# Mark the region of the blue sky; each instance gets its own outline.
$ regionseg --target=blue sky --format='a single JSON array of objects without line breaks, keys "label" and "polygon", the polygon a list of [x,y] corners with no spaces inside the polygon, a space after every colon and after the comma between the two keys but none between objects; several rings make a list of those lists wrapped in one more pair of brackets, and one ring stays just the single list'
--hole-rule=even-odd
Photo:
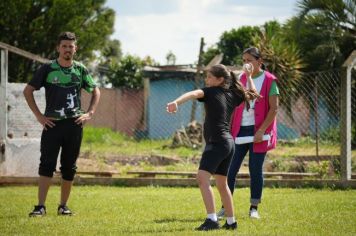
[{"label": "blue sky", "polygon": [[197,61],[200,39],[203,36],[206,44],[205,49],[217,42],[223,32],[245,25],[260,25],[269,20],[278,20],[281,24],[297,13],[297,0],[107,0],[107,6],[115,10],[116,14],[115,27],[115,31],[111,38],[120,40],[124,54],[128,53],[142,57],[149,55],[161,64],[165,64],[166,60],[165,58],[168,52],[171,51],[177,56],[177,64],[191,64]]}]

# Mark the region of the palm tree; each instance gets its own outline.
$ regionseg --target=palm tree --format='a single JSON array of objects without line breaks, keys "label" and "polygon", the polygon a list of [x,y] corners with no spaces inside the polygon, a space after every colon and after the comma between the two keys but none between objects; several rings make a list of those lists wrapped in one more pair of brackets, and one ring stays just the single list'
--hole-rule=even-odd
[{"label": "palm tree", "polygon": [[286,41],[283,36],[283,31],[278,22],[272,21],[266,23],[262,28],[260,33],[253,38],[254,45],[262,51],[263,58],[268,70],[277,76],[278,80],[278,86],[280,89],[281,105],[283,105],[291,116],[292,99],[298,96],[298,89],[297,89],[303,74],[302,71],[305,65],[300,54],[296,44]]},{"label": "palm tree", "polygon": [[[327,58],[331,61],[339,56],[340,60],[333,60],[336,62],[334,68],[340,68],[342,64],[354,49],[356,49],[356,0],[300,0],[298,3],[298,7],[300,11],[298,15],[300,24],[307,19],[318,15],[324,17],[324,20],[318,22],[318,29],[328,33],[331,35],[329,45],[326,43],[317,46],[331,49],[329,48],[333,48],[331,57]],[[352,100],[355,100],[356,86],[354,82],[351,86],[352,88]],[[356,132],[353,132],[353,143],[356,143]],[[356,113],[352,112],[352,121],[355,120]],[[356,127],[356,123],[352,122],[353,127]],[[329,81],[325,79],[324,83],[329,83]]]},{"label": "palm tree", "polygon": [[356,0],[302,0],[298,2],[298,7],[300,10],[299,14],[299,18],[302,20],[305,16],[309,14],[313,14],[313,12],[321,13],[334,22],[337,26],[353,36],[356,39]]},{"label": "palm tree", "polygon": [[299,11],[298,17],[299,21],[299,29],[303,24],[307,27],[312,27],[317,32],[323,32],[326,36],[327,40],[318,44],[315,48],[312,53],[324,52],[324,54],[329,54],[325,57],[325,65],[330,68],[339,68],[346,59],[355,48],[356,46],[356,0],[300,0],[297,4]]}]

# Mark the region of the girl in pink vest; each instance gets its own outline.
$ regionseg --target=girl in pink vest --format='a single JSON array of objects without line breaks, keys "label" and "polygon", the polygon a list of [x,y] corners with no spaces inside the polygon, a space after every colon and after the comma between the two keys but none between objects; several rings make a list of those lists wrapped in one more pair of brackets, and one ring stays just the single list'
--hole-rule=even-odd
[{"label": "girl in pink vest", "polygon": [[[247,48],[243,53],[243,60],[244,64],[249,66],[244,66],[244,71],[240,76],[240,82],[248,89],[247,78],[251,77],[258,93],[262,96],[260,98],[250,102],[250,109],[246,109],[244,102],[234,110],[231,128],[231,132],[235,142],[235,153],[229,168],[228,179],[228,184],[232,195],[234,191],[236,177],[246,154],[249,152],[250,191],[250,206],[249,217],[256,219],[260,218],[257,210],[257,206],[261,201],[263,185],[263,165],[267,151],[275,148],[277,140],[277,131],[276,118],[278,107],[279,93],[275,76],[264,69],[260,52],[256,47]],[[218,215],[219,218],[223,217],[225,211],[223,206]]]}]

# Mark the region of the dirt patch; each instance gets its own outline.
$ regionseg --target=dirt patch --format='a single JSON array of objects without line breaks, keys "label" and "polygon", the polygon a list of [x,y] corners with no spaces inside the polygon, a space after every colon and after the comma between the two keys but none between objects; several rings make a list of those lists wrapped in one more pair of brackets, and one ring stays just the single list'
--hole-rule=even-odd
[{"label": "dirt patch", "polygon": [[116,169],[114,165],[110,165],[96,159],[80,158],[77,160],[78,171],[116,171]]},{"label": "dirt patch", "polygon": [[79,157],[77,165],[81,171],[113,171],[117,169],[117,164],[127,166],[139,166],[143,164],[153,166],[155,167],[172,165],[182,163],[191,163],[195,164],[199,163],[200,158],[185,158],[169,157],[157,155],[145,156],[126,156],[110,154],[105,155],[101,154],[100,155],[87,152],[88,153],[81,153],[80,157]]},{"label": "dirt patch", "polygon": [[108,165],[109,164],[119,163],[123,165],[137,165],[141,163],[150,164],[148,165],[157,166],[162,166],[174,164],[178,163],[182,161],[182,159],[169,157],[152,155],[153,156],[126,156],[112,155],[108,155],[105,157],[105,161]]}]

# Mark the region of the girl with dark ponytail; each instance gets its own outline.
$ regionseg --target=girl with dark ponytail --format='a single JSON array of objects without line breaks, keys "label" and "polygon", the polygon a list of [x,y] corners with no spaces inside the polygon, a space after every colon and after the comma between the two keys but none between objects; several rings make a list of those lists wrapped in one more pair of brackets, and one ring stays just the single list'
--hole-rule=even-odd
[{"label": "girl with dark ponytail", "polygon": [[247,103],[253,99],[259,98],[259,94],[255,91],[252,79],[249,80],[250,90],[245,90],[234,74],[228,70],[225,66],[220,64],[213,66],[208,70],[206,80],[205,78],[206,87],[183,94],[172,102],[168,103],[166,108],[168,113],[174,113],[178,111],[178,105],[192,99],[197,99],[201,102],[204,102],[205,108],[204,137],[206,144],[200,163],[197,178],[207,213],[207,218],[202,225],[195,229],[200,230],[211,230],[220,228],[215,209],[214,195],[210,183],[210,177],[214,175],[221,199],[225,207],[227,218],[223,228],[232,230],[237,228],[237,224],[234,215],[232,196],[227,184],[227,175],[229,166],[235,150],[234,142],[230,132],[230,126],[231,116],[236,106],[238,106],[242,103]]}]

